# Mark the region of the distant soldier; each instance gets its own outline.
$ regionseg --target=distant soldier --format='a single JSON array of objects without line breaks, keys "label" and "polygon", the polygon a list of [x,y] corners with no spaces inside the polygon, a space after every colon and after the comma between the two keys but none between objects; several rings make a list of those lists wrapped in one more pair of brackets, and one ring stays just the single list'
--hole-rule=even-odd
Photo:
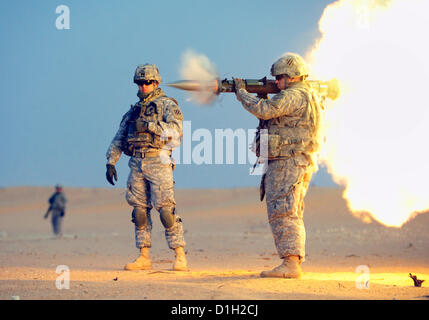
[{"label": "distant soldier", "polygon": [[[245,88],[245,82],[241,79],[234,79],[234,83],[237,97],[245,109],[260,119],[259,130],[266,129],[268,133],[268,160],[266,171],[261,180],[261,202],[265,194],[269,221],[279,256],[283,260],[282,264],[272,270],[262,272],[260,277],[271,277],[300,278],[302,274],[301,265],[305,256],[305,230],[303,221],[304,199],[309,183],[317,165],[316,155],[319,148],[319,128],[322,105],[318,96],[306,81],[308,74],[308,68],[302,57],[296,54],[288,53],[276,61],[271,68],[271,73],[276,79],[277,86],[281,91],[270,99],[256,97],[248,93]],[[263,150],[261,146],[257,145],[257,154]],[[260,135],[256,142],[262,140]]]},{"label": "distant soldier", "polygon": [[109,183],[114,184],[113,179],[118,180],[115,165],[118,161],[122,152],[131,157],[129,161],[130,172],[127,183],[126,200],[133,208],[131,221],[135,224],[135,234],[136,246],[140,251],[139,257],[133,262],[125,265],[125,270],[142,270],[151,269],[152,265],[149,253],[151,245],[151,235],[152,223],[150,211],[154,207],[160,214],[160,219],[165,229],[165,235],[169,248],[175,251],[175,261],[172,270],[181,271],[187,270],[187,263],[184,249],[185,245],[183,226],[181,218],[175,213],[174,184],[173,177],[174,163],[171,157],[171,153],[174,148],[180,145],[182,137],[182,126],[183,116],[176,100],[166,96],[162,89],[158,87],[161,82],[161,77],[155,64],[146,64],[137,66],[134,77],[134,81],[139,89],[138,94],[139,100],[123,117],[118,130],[107,151],[107,165],[106,177]]},{"label": "distant soldier", "polygon": [[51,213],[51,220],[54,234],[57,236],[62,236],[61,225],[62,227],[62,220],[65,215],[66,204],[67,200],[65,196],[61,185],[55,185],[55,192],[49,199],[49,203],[50,205],[44,217],[46,220]]}]

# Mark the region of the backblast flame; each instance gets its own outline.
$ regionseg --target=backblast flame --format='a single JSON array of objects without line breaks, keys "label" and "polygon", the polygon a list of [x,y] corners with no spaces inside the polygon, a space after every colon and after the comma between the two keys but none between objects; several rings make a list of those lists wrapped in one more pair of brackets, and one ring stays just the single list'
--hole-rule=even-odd
[{"label": "backblast flame", "polygon": [[325,141],[320,160],[326,166],[336,182],[345,186],[344,197],[353,213],[359,216],[365,215],[387,226],[400,227],[416,214],[429,211],[429,154],[428,141],[429,104],[426,93],[429,85],[429,47],[426,34],[429,29],[429,21],[426,16],[429,11],[429,0],[395,0],[387,1],[365,0],[340,0],[326,7],[318,25],[322,36],[307,57],[315,78],[328,79],[335,77],[339,79],[341,95],[336,101],[327,101],[331,104],[327,109],[324,129]]}]

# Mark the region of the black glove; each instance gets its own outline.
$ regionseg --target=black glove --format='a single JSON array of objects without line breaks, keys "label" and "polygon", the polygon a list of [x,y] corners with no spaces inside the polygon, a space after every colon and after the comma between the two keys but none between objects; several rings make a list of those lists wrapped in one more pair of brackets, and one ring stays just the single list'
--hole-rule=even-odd
[{"label": "black glove", "polygon": [[246,87],[245,81],[243,79],[237,78],[233,78],[234,86],[234,91],[237,93],[241,88],[245,89]]},{"label": "black glove", "polygon": [[113,178],[117,181],[117,173],[114,165],[108,164],[106,164],[107,171],[106,172],[106,178],[109,183],[113,185],[114,185]]}]

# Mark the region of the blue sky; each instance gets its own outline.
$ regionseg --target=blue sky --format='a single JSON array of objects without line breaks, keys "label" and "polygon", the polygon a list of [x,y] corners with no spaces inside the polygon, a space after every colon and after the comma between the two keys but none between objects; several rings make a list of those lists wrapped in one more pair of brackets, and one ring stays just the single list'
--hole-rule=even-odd
[{"label": "blue sky", "polygon": [[[318,22],[324,8],[333,1],[308,0],[303,1],[161,1],[4,1],[0,2],[1,77],[0,126],[2,152],[0,187],[25,185],[46,186],[61,183],[66,186],[85,187],[109,187],[105,179],[105,152],[117,129],[122,116],[137,99],[137,89],[131,80],[137,64],[157,63],[165,83],[180,79],[180,64],[182,55],[188,48],[205,55],[215,64],[221,77],[261,78],[268,75],[271,64],[284,52],[293,51],[304,55],[319,37]],[[212,106],[200,107],[186,100],[188,94],[172,88],[164,87],[166,94],[177,98],[186,121],[191,121],[192,129],[206,128],[212,132],[216,129],[251,129],[257,126],[257,119],[243,109],[232,94],[224,94]],[[174,171],[177,188],[226,188],[258,185],[260,176],[249,176],[249,165],[181,165]],[[56,29],[56,7],[64,4],[70,8],[70,30]],[[123,156],[117,166],[119,178],[118,187],[124,187],[128,176],[127,157]],[[324,168],[312,179],[315,185],[334,185]]]}]

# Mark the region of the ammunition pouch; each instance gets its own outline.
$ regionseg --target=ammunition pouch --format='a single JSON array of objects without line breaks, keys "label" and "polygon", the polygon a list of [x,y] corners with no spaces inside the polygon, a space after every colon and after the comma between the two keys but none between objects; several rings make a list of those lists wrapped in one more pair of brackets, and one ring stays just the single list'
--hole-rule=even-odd
[{"label": "ammunition pouch", "polygon": [[307,108],[300,118],[287,119],[279,118],[267,120],[260,120],[257,133],[255,138],[256,148],[256,154],[259,158],[261,150],[261,129],[268,129],[268,159],[277,159],[294,157],[299,154],[304,154],[308,156],[318,150],[319,146],[318,135],[320,116],[320,107],[312,94],[307,89],[296,87],[307,99],[309,103]]},{"label": "ammunition pouch", "polygon": [[134,132],[138,132],[138,133],[147,131],[148,129],[148,122],[143,120],[144,119],[139,118],[134,122],[132,124],[132,129]]},{"label": "ammunition pouch", "polygon": [[[141,151],[145,149],[161,149],[171,141],[171,137],[160,136],[150,131],[149,130],[149,122],[157,123],[163,119],[162,109],[159,105],[160,101],[155,99],[147,104],[137,104],[133,114],[128,122],[128,130],[126,140],[123,144],[124,148],[123,153],[129,156],[133,156],[137,151]],[[177,104],[176,100],[172,98],[164,97],[165,99],[169,99],[173,101]]]},{"label": "ammunition pouch", "polygon": [[[310,132],[310,128],[298,127],[286,127],[270,126],[268,130],[268,159],[285,158],[293,157],[297,154],[302,153],[311,153],[317,149]],[[256,141],[256,146],[257,156],[260,157],[260,135],[258,130]]]},{"label": "ammunition pouch", "polygon": [[125,155],[129,156],[133,156],[134,152],[134,147],[131,143],[130,145],[126,140],[124,141],[123,142],[123,146],[122,151]]},{"label": "ammunition pouch", "polygon": [[148,130],[148,122],[141,119],[137,119],[136,121],[130,122],[128,129],[128,134],[126,144],[128,149],[130,153],[134,152],[136,150],[147,147],[153,148],[160,149],[170,141],[164,140],[159,136],[149,131]]},{"label": "ammunition pouch", "polygon": [[280,135],[273,134],[269,134],[268,137],[268,158],[275,158],[279,156],[282,143]]}]

